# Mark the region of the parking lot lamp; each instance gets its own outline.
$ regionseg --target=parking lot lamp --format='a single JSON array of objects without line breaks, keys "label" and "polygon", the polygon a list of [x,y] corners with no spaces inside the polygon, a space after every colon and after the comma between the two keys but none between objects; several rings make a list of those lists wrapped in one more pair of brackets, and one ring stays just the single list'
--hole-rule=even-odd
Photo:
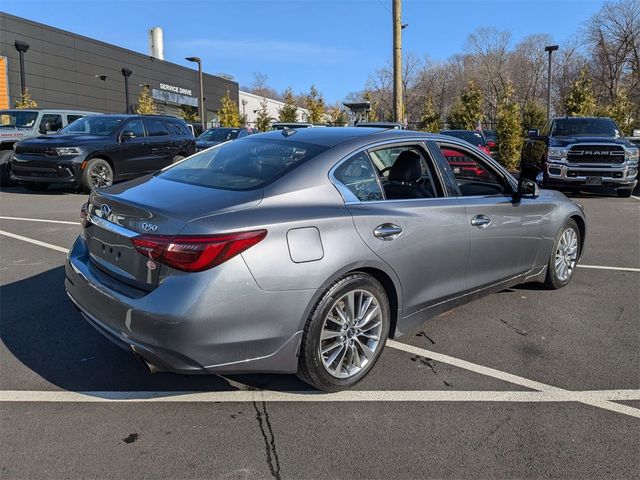
[{"label": "parking lot lamp", "polygon": [[131,69],[126,68],[122,68],[122,73],[124,77],[125,89],[125,106],[126,108],[125,113],[128,114],[130,113],[129,87],[128,80],[132,73],[133,73]]},{"label": "parking lot lamp", "polygon": [[30,47],[31,46],[27,43],[19,40],[15,40],[14,45],[19,54],[20,77],[21,85],[21,94],[24,95],[26,91],[25,69],[24,62],[24,53],[27,52]]},{"label": "parking lot lamp", "polygon": [[551,115],[551,82],[552,60],[552,52],[559,49],[559,45],[551,45],[545,47],[545,51],[549,53],[548,60],[548,68],[547,103],[547,120],[549,120]]},{"label": "parking lot lamp", "polygon": [[198,63],[199,87],[199,111],[201,122],[201,124],[203,131],[206,129],[205,124],[204,98],[203,95],[203,82],[202,63],[200,57],[186,57],[185,59],[188,61]]}]

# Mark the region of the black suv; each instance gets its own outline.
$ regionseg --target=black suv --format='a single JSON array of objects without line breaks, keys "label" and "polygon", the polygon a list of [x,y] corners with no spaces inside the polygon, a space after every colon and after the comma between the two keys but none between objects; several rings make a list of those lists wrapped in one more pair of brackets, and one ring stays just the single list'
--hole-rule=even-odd
[{"label": "black suv", "polygon": [[45,190],[51,183],[79,186],[86,191],[99,187],[111,185],[114,181],[133,178],[158,170],[196,152],[195,141],[185,122],[176,117],[155,115],[96,115],[78,119],[55,135],[48,135],[22,141],[16,144],[11,166],[12,179],[17,180],[27,188],[33,190]]},{"label": "black suv", "polygon": [[606,187],[615,189],[618,195],[624,197],[631,196],[638,174],[639,149],[627,139],[621,138],[619,128],[612,119],[604,117],[566,117],[553,119],[546,124],[541,131],[534,130],[530,131],[522,152],[521,175],[525,178],[537,181],[545,188],[552,187],[563,189],[581,190]]}]

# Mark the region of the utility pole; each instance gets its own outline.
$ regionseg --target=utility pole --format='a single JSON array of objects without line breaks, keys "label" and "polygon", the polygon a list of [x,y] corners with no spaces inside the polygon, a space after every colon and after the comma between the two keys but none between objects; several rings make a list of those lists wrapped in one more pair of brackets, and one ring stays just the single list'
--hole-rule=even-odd
[{"label": "utility pole", "polygon": [[551,115],[551,84],[552,62],[552,52],[558,50],[559,46],[557,45],[545,46],[545,51],[549,53],[548,60],[548,83],[547,88],[548,86],[547,93],[547,120],[549,120]]},{"label": "utility pole", "polygon": [[393,104],[394,118],[394,122],[404,122],[404,111],[402,97],[403,99],[402,72],[402,30],[404,27],[401,22],[401,0],[393,0],[393,7],[392,11],[393,23],[393,68],[394,72],[393,91],[394,100]]}]

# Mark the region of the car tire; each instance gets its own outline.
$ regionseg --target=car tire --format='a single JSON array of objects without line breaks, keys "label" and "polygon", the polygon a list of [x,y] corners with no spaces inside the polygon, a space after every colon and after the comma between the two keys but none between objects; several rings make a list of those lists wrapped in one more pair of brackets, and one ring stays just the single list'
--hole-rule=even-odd
[{"label": "car tire", "polygon": [[569,219],[558,233],[554,243],[547,268],[547,272],[544,284],[549,289],[559,289],[569,284],[575,272],[581,252],[581,245],[580,230],[575,220]]},{"label": "car tire", "polygon": [[184,159],[185,157],[181,155],[176,155],[172,160],[171,165],[175,164]]},{"label": "car tire", "polygon": [[81,184],[82,190],[89,192],[95,188],[101,188],[109,186],[113,184],[113,170],[109,162],[101,158],[92,158],[87,164],[83,172],[82,171]]},{"label": "car tire", "polygon": [[616,192],[618,197],[627,198],[631,197],[633,190],[632,188],[627,188],[629,189],[618,189]]},{"label": "car tire", "polygon": [[47,183],[36,182],[32,183],[25,183],[21,184],[23,187],[30,191],[39,192],[46,190],[49,186],[51,184]]},{"label": "car tire", "polygon": [[[329,392],[337,391],[351,387],[361,380],[371,369],[379,357],[389,334],[391,317],[388,297],[384,289],[378,281],[370,275],[360,272],[356,272],[344,276],[332,283],[324,292],[311,313],[304,328],[299,357],[298,376],[304,381],[321,390]],[[346,317],[349,321],[338,323],[335,319],[340,320]],[[340,317],[338,310],[346,316]]]}]

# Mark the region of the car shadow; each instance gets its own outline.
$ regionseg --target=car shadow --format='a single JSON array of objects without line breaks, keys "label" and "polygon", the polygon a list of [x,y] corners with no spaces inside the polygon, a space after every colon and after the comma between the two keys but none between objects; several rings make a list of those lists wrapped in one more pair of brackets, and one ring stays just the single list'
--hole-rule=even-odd
[{"label": "car shadow", "polygon": [[78,189],[69,186],[51,185],[46,190],[40,191],[31,191],[22,186],[19,185],[15,186],[1,186],[0,191],[15,194],[19,194],[38,195],[42,196],[49,195],[87,195]]},{"label": "car shadow", "polygon": [[61,266],[16,282],[5,285],[0,289],[1,320],[0,327],[0,336],[6,347],[18,362],[10,358],[3,359],[3,389],[22,389],[25,376],[19,363],[52,384],[69,391],[94,392],[133,392],[142,392],[138,395],[147,399],[154,392],[211,391],[228,391],[248,389],[264,389],[316,393],[318,392],[292,375],[263,374],[259,375],[185,375],[162,372],[153,374],[148,373],[134,356],[114,345],[85,321],[69,300],[64,289],[64,268]]}]

